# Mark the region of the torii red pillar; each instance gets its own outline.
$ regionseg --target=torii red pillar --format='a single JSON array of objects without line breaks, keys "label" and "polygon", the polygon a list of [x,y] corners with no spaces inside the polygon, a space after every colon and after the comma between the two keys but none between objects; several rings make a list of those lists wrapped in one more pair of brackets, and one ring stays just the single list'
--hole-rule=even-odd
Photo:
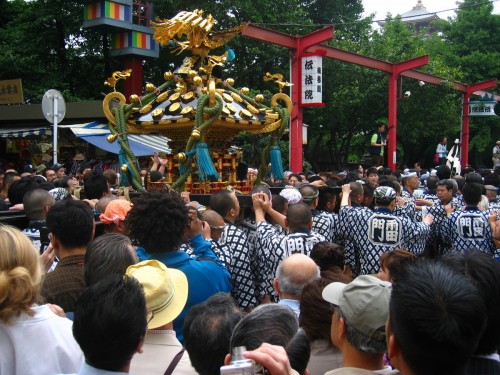
[{"label": "torii red pillar", "polygon": [[284,34],[267,29],[255,27],[248,27],[242,31],[242,35],[283,46],[293,49],[293,55],[291,63],[291,78],[293,85],[291,91],[291,97],[293,104],[293,108],[291,116],[290,135],[290,170],[297,172],[302,171],[303,167],[302,133],[303,119],[302,106],[300,106],[301,88],[301,59],[309,48],[316,45],[333,38],[333,26],[329,26],[324,28],[302,36],[292,36]]},{"label": "torii red pillar", "polygon": [[428,64],[429,60],[429,56],[426,55],[398,63],[392,65],[392,71],[389,75],[388,92],[388,135],[387,139],[388,167],[393,170],[395,169],[396,160],[397,128],[397,116],[398,94],[398,81],[400,74],[404,71],[410,70],[420,66]]},{"label": "torii red pillar", "polygon": [[461,163],[462,170],[468,165],[469,153],[469,112],[469,105],[470,97],[474,92],[496,86],[497,81],[494,79],[471,85],[465,85],[465,91],[463,91],[462,118],[462,131],[461,129],[462,137],[461,142],[462,146]]}]

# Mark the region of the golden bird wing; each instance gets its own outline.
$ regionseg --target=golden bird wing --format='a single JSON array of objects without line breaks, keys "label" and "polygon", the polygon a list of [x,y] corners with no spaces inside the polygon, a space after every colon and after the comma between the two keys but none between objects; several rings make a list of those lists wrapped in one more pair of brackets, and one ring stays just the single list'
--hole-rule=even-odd
[{"label": "golden bird wing", "polygon": [[205,46],[211,49],[215,49],[224,45],[229,41],[238,35],[246,28],[248,24],[246,23],[236,27],[226,30],[211,32],[208,36],[207,40],[205,42]]},{"label": "golden bird wing", "polygon": [[215,20],[210,15],[203,19],[203,11],[199,10],[195,10],[191,12],[184,11],[180,12],[172,19],[160,20],[151,23],[155,32],[154,37],[159,43],[166,45],[172,40],[180,39],[185,35],[189,41],[190,47],[199,46],[206,38],[214,24]]},{"label": "golden bird wing", "polygon": [[154,30],[154,39],[159,43],[164,45],[168,45],[171,40],[175,39],[175,35],[183,35],[187,29],[187,25],[183,22],[178,20],[158,20],[155,22],[150,22]]}]

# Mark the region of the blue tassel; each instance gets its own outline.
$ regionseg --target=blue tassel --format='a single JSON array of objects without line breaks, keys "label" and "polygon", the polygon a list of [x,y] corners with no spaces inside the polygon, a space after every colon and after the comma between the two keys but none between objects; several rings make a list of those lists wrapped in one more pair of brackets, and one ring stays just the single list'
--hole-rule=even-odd
[{"label": "blue tassel", "polygon": [[[187,162],[180,162],[179,165],[180,170],[180,174],[183,175],[185,174],[188,166]],[[189,158],[191,156],[195,155],[196,151],[195,150],[191,150],[191,151],[185,153],[185,155]],[[188,159],[189,163],[190,163],[193,162]]]},{"label": "blue tassel", "polygon": [[207,144],[204,142],[198,142],[196,146],[196,157],[200,180],[205,181],[209,180],[212,181],[217,181],[220,177],[216,170],[211,158],[208,148]]},{"label": "blue tassel", "polygon": [[[128,178],[128,172],[124,172],[120,170],[120,186],[124,186],[126,187],[131,185]],[[120,168],[123,164],[127,164],[128,165],[127,159],[125,153],[120,148],[119,155],[119,164]]]},{"label": "blue tassel", "polygon": [[270,151],[271,166],[272,170],[272,174],[276,179],[280,179],[280,180],[284,179],[284,171],[282,161],[281,153],[279,145],[278,145],[271,146]]},{"label": "blue tassel", "polygon": [[227,52],[228,50],[228,55],[226,59],[226,61],[230,62],[230,61],[234,60],[236,56],[234,50],[233,50],[230,48],[226,47]]}]

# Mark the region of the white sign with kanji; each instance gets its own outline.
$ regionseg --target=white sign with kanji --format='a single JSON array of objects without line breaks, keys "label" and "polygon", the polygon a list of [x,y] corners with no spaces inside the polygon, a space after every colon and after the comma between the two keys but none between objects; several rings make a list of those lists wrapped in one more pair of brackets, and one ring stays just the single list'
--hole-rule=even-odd
[{"label": "white sign with kanji", "polygon": [[469,104],[469,116],[495,116],[494,108],[497,103],[494,101],[470,101]]},{"label": "white sign with kanji", "polygon": [[305,106],[322,104],[322,56],[307,56],[302,58],[302,68],[301,83],[302,87],[301,98],[301,104]]}]

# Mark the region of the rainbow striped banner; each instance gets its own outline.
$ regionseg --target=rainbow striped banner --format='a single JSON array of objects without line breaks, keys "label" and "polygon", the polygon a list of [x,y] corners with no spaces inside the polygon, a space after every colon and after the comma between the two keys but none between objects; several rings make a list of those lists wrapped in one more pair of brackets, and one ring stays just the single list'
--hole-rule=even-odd
[{"label": "rainbow striped banner", "polygon": [[131,22],[131,7],[127,5],[117,3],[110,1],[104,1],[98,2],[91,3],[85,6],[84,13],[84,20],[94,20],[102,17],[127,22]]},{"label": "rainbow striped banner", "polygon": [[116,49],[132,47],[144,49],[156,50],[156,43],[153,37],[153,35],[135,31],[131,31],[115,34],[113,34],[112,39],[112,48]]}]

